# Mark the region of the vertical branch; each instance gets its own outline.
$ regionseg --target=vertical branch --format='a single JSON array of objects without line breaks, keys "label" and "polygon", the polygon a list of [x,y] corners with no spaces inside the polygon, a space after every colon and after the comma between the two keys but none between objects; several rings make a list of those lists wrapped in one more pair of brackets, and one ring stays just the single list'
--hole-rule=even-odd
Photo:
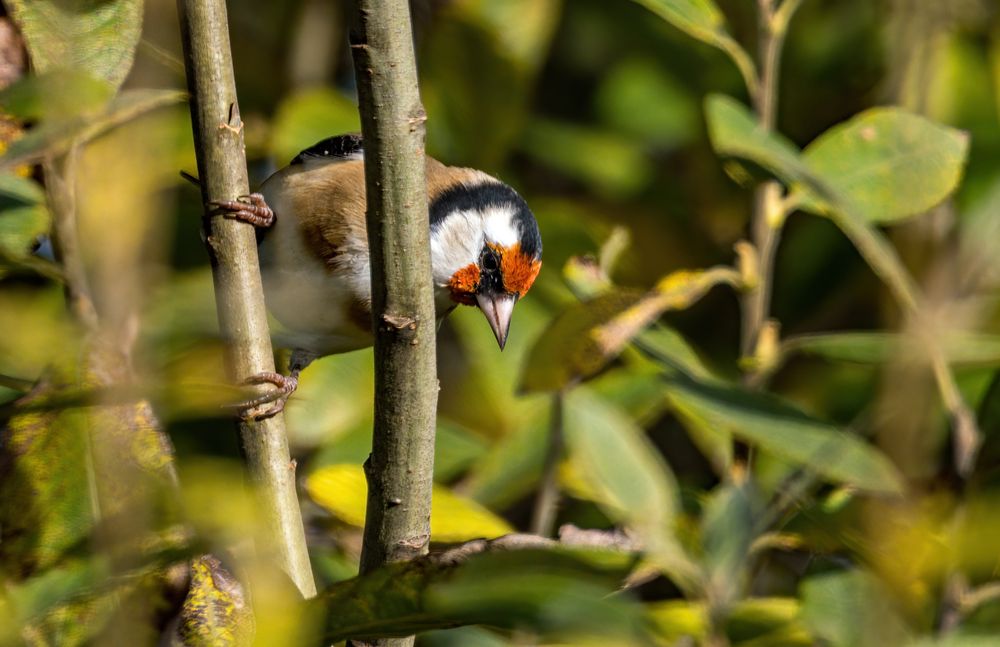
[{"label": "vertical branch", "polygon": [[98,325],[98,318],[90,291],[79,242],[76,213],[75,186],[75,168],[77,152],[75,147],[63,156],[47,159],[43,163],[47,193],[52,215],[52,241],[56,258],[63,268],[64,284],[67,303],[76,320],[89,331],[94,331]]},{"label": "vertical branch", "polygon": [[[742,301],[741,353],[746,357],[754,355],[761,332],[769,318],[775,256],[786,212],[782,201],[780,183],[770,180],[758,187],[754,196],[751,230],[751,237],[757,256],[757,270],[758,282],[747,291]],[[772,131],[776,125],[780,60],[789,21],[802,0],[784,0],[779,8],[775,6],[776,0],[758,0],[758,55],[760,71],[759,88],[751,92],[760,127],[766,131]]]},{"label": "vertical branch", "polygon": [[[249,192],[242,129],[233,74],[225,0],[178,0],[199,172],[204,202],[234,200]],[[217,215],[207,219],[208,249],[211,258],[220,328],[227,342],[229,371],[233,380],[242,381],[254,374],[275,370],[260,277],[254,226]],[[249,471],[271,533],[272,548],[278,552],[280,564],[306,598],[316,594],[296,492],[294,466],[290,460],[283,417],[275,416],[256,422],[241,422],[240,431]]]},{"label": "vertical branch", "polygon": [[543,468],[542,479],[536,499],[532,517],[531,532],[537,535],[548,537],[552,534],[560,496],[558,485],[558,465],[563,452],[564,441],[563,414],[565,391],[561,390],[553,395],[548,443]]},{"label": "vertical branch", "polygon": [[367,572],[389,562],[407,560],[428,551],[436,404],[438,387],[435,359],[435,318],[430,263],[428,211],[423,143],[426,117],[419,96],[408,2],[404,0],[357,0],[352,20],[351,36],[365,149],[368,235],[371,259],[376,395],[372,453],[366,464],[369,496],[360,571]]}]

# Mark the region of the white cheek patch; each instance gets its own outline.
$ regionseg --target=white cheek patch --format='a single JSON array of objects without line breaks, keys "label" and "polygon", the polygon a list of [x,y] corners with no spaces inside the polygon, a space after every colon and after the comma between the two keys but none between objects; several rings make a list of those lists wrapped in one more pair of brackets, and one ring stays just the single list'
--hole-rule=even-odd
[{"label": "white cheek patch", "polygon": [[519,237],[512,208],[506,205],[491,205],[479,210],[453,212],[437,223],[431,235],[431,252],[434,283],[439,286],[445,286],[457,271],[471,264],[477,263],[483,246],[487,242],[510,248],[519,241]]}]

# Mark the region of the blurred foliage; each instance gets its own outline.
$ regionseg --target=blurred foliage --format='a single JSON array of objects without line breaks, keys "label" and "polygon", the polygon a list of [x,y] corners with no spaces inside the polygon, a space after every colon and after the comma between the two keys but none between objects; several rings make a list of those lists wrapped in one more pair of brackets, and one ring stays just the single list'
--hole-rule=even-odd
[{"label": "blurred foliage", "polygon": [[[177,174],[195,169],[174,1],[6,0],[0,45],[0,181],[0,644],[325,644],[351,636],[420,633],[420,645],[885,645],[987,645],[999,633],[1000,456],[1000,12],[990,0],[782,0],[772,20],[785,38],[774,132],[758,125],[757,3],[716,0],[413,0],[412,5],[430,153],[449,164],[475,166],[503,178],[523,193],[538,218],[545,244],[545,270],[517,310],[504,353],[474,308],[456,310],[439,332],[440,404],[432,527],[435,557],[356,577],[366,497],[362,466],[370,447],[373,358],[371,350],[324,358],[306,369],[286,412],[313,562],[323,594],[306,604],[272,564],[253,492],[245,486],[227,404],[239,398],[226,384],[207,259],[199,239],[199,193]],[[320,138],[358,128],[346,26],[347,3],[340,0],[229,1],[231,37],[254,184]],[[529,530],[538,489],[554,482],[564,543],[579,529],[601,531],[598,546],[447,545]],[[773,274],[750,243],[751,188],[772,178],[781,184],[765,223],[780,235]],[[741,295],[773,279],[773,304],[760,341],[741,357]],[[64,238],[69,223],[100,325],[95,329],[64,304],[78,282],[63,250],[37,237]],[[32,72],[15,62],[26,47]]]}]

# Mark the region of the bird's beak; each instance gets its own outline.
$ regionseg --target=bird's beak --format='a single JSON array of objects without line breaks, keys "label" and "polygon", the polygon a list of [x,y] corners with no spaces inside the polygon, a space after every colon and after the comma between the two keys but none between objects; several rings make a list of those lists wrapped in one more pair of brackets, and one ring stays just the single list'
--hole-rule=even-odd
[{"label": "bird's beak", "polygon": [[476,298],[478,306],[484,314],[496,338],[501,350],[504,348],[509,330],[513,308],[517,300],[516,296],[508,295],[477,295]]}]

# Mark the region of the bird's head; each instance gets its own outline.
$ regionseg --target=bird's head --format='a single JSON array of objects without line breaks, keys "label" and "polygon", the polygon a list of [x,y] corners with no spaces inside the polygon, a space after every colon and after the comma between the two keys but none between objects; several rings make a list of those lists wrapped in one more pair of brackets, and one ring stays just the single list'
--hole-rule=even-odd
[{"label": "bird's head", "polygon": [[514,306],[529,290],[541,267],[542,244],[537,222],[524,200],[512,188],[484,174],[477,174],[444,190],[432,200],[430,207],[432,267],[435,284],[454,303],[476,306],[482,311],[495,335],[501,350],[505,346]]}]

